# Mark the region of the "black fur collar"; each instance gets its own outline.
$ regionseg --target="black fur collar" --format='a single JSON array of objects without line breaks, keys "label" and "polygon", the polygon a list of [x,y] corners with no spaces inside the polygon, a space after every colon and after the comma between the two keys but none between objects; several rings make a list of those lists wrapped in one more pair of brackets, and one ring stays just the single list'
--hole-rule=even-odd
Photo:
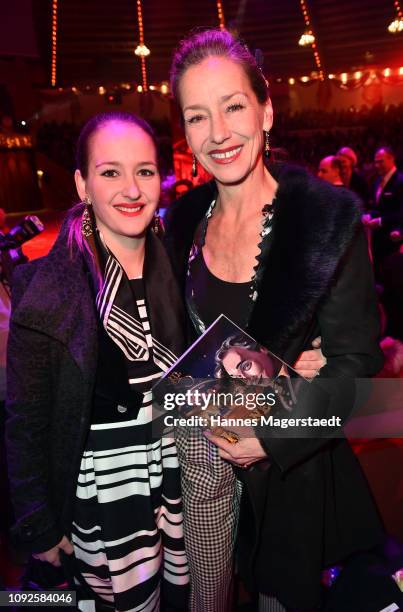
[{"label": "black fur collar", "polygon": [[[289,344],[312,319],[319,305],[328,293],[337,273],[338,266],[357,230],[361,213],[361,205],[355,194],[343,188],[333,186],[312,176],[302,168],[286,165],[269,167],[270,171],[279,184],[276,199],[276,212],[272,235],[272,243],[268,254],[264,273],[258,288],[258,297],[251,316],[248,332],[276,353],[283,354]],[[195,230],[215,194],[215,183],[208,183],[188,193],[174,205],[168,219],[167,246],[183,287],[189,250]]]},{"label": "black fur collar", "polygon": [[276,352],[282,353],[288,344],[313,317],[322,300],[326,297],[337,274],[338,267],[357,230],[361,212],[360,203],[352,192],[328,184],[311,176],[304,169],[290,167],[282,169],[276,177],[279,183],[277,195],[272,244],[269,252],[264,274],[259,289],[259,296],[252,314],[249,329]]}]

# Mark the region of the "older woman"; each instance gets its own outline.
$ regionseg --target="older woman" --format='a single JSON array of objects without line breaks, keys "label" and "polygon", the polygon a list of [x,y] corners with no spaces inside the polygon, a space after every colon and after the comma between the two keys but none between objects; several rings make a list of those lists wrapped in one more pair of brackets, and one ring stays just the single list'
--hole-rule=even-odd
[{"label": "older woman", "polygon": [[[273,115],[267,82],[248,49],[225,31],[210,30],[192,35],[180,43],[172,62],[171,87],[181,110],[187,140],[193,152],[194,174],[200,163],[215,179],[184,196],[170,211],[167,243],[196,332],[200,334],[222,312],[237,323],[258,341],[292,365],[319,333],[327,362],[320,377],[335,377],[330,413],[345,415],[347,409],[338,396],[344,377],[365,377],[376,373],[383,363],[378,344],[378,320],[371,269],[360,225],[360,205],[352,194],[319,181],[300,168],[266,165]],[[178,440],[185,513],[185,538],[193,582],[191,610],[216,612],[230,609],[232,559],[240,502],[240,479],[244,480],[239,545],[240,568],[251,589],[277,598],[282,605],[271,598],[272,609],[309,608],[319,604],[321,568],[339,561],[358,550],[373,547],[381,533],[377,515],[360,469],[346,441],[305,438],[290,440],[280,436],[243,439],[235,445],[209,434],[197,438],[184,435]],[[234,473],[233,466],[244,467],[264,460],[272,465],[265,471],[254,468]]]}]

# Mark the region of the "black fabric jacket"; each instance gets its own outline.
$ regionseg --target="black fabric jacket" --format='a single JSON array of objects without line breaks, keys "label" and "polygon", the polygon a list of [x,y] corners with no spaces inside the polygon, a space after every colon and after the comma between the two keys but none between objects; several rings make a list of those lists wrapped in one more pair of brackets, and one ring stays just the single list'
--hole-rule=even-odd
[{"label": "black fabric jacket", "polygon": [[[84,256],[75,248],[73,256],[67,244],[67,221],[48,256],[18,267],[13,278],[12,311],[7,360],[7,412],[6,437],[11,495],[17,521],[15,532],[27,549],[33,552],[43,552],[56,545],[65,533],[69,537],[79,467],[90,423],[98,361],[98,324],[92,274]],[[143,277],[145,281],[147,305],[152,303],[150,315],[153,334],[179,355],[184,349],[183,329],[185,325],[183,306],[174,276],[160,240],[150,234],[147,240]],[[109,373],[112,393],[115,384],[117,397],[121,396],[121,385],[125,383],[120,366],[123,361],[121,351],[115,350],[109,357]],[[140,405],[133,403],[124,414],[118,413],[118,400],[111,403],[111,421],[135,419]]]},{"label": "black fabric jacket", "polygon": [[374,208],[371,212],[372,216],[381,218],[381,227],[373,229],[373,233],[372,244],[374,257],[377,264],[381,263],[385,256],[398,251],[401,243],[392,241],[389,233],[395,230],[400,231],[403,235],[403,172],[395,171],[383,189],[377,204],[376,201],[376,195],[380,182],[380,178],[375,182],[374,189]]},{"label": "black fabric jacket", "polygon": [[363,176],[356,171],[353,170],[348,188],[359,196],[364,205],[365,208],[367,208],[369,203],[370,195],[369,189],[366,181]]},{"label": "black fabric jacket", "polygon": [[[372,270],[368,258],[366,242],[360,227],[361,204],[351,191],[333,187],[312,177],[303,169],[289,166],[272,166],[270,171],[279,183],[271,244],[247,331],[256,339],[291,365],[303,350],[310,349],[312,338],[322,335],[322,348],[328,362],[315,382],[331,392],[328,413],[345,417],[350,411],[352,378],[372,376],[382,367],[383,357],[378,345],[378,318]],[[243,495],[238,543],[241,574],[251,589],[276,595],[285,606],[302,608],[318,605],[320,595],[320,569],[344,558],[352,552],[374,546],[381,539],[382,529],[365,480],[350,447],[344,439],[330,440],[310,438],[288,439],[275,434],[262,441],[273,464],[267,472],[254,469],[242,473],[247,493]],[[216,193],[215,184],[209,183],[190,192],[173,205],[168,218],[166,244],[181,286],[184,290],[188,255],[195,230]]]}]

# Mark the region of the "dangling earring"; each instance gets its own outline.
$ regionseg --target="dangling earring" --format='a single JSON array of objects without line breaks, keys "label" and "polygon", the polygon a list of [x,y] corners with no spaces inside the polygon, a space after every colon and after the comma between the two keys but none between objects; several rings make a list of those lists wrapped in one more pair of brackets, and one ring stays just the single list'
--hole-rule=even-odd
[{"label": "dangling earring", "polygon": [[156,212],[154,215],[151,225],[151,229],[158,237],[163,238],[164,236],[165,230],[162,218]]},{"label": "dangling earring", "polygon": [[193,177],[196,177],[198,174],[197,159],[195,155],[193,153],[192,160],[192,169],[191,173]]},{"label": "dangling earring", "polygon": [[267,159],[269,159],[271,155],[269,137],[269,131],[264,131],[265,136],[264,155]]},{"label": "dangling earring", "polygon": [[93,228],[91,216],[89,211],[89,207],[92,203],[89,197],[85,195],[84,201],[85,207],[82,215],[81,224],[81,231],[84,237],[86,238],[90,237],[93,233]]}]

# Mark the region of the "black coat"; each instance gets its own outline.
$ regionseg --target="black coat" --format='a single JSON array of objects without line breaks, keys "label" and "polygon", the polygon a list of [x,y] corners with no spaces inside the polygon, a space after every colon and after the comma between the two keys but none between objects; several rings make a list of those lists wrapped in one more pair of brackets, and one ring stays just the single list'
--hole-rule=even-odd
[{"label": "black coat", "polygon": [[[403,173],[396,170],[384,187],[379,198],[378,202],[372,211],[372,217],[381,217],[381,227],[373,229],[372,247],[375,261],[377,264],[381,263],[384,257],[394,252],[398,251],[401,243],[397,242],[393,242],[390,238],[390,232],[397,230],[403,234]],[[375,182],[374,189],[374,194],[376,195],[381,179],[379,179]]]},{"label": "black coat", "polygon": [[366,209],[368,207],[369,199],[369,189],[366,181],[363,176],[356,171],[353,170],[348,188],[359,196]]},{"label": "black coat", "polygon": [[[383,358],[378,345],[378,317],[372,271],[368,259],[366,243],[360,228],[361,205],[350,191],[333,187],[308,175],[302,168],[283,167],[270,169],[279,184],[276,200],[276,212],[264,275],[258,285],[258,297],[251,315],[248,332],[260,342],[289,363],[293,363],[301,352],[309,348],[314,337],[322,335],[322,349],[328,360],[320,375],[332,388],[331,414],[345,415],[349,408],[342,405],[344,377],[366,377],[375,374],[382,366]],[[239,541],[239,565],[244,578],[252,589],[275,594],[285,605],[292,607],[310,607],[318,604],[321,569],[342,559],[354,551],[371,547],[378,542],[382,532],[378,517],[357,461],[345,440],[289,439],[278,437],[263,442],[273,463],[267,473],[254,469],[244,473],[247,495],[243,495]],[[181,285],[184,289],[188,255],[195,230],[216,193],[214,183],[209,183],[188,193],[172,207],[168,220],[166,243]]]},{"label": "black coat", "polygon": [[[93,278],[86,258],[75,248],[73,256],[67,244],[67,224],[65,224],[54,246],[48,256],[18,267],[13,278],[12,311],[7,360],[7,446],[11,494],[17,521],[15,532],[28,550],[42,552],[56,545],[64,534],[69,535],[80,462],[91,420],[92,400],[98,365],[99,325],[96,310]],[[153,333],[179,355],[183,349],[183,307],[170,265],[160,240],[150,234],[147,240],[144,270],[147,304],[152,300],[151,323]],[[112,352],[109,357],[108,373],[112,398],[120,396],[122,385],[127,384],[123,354],[110,342]],[[117,409],[119,402],[111,400],[111,421],[135,419],[140,405],[134,402],[123,415]],[[154,319],[153,310],[164,316]]]}]

